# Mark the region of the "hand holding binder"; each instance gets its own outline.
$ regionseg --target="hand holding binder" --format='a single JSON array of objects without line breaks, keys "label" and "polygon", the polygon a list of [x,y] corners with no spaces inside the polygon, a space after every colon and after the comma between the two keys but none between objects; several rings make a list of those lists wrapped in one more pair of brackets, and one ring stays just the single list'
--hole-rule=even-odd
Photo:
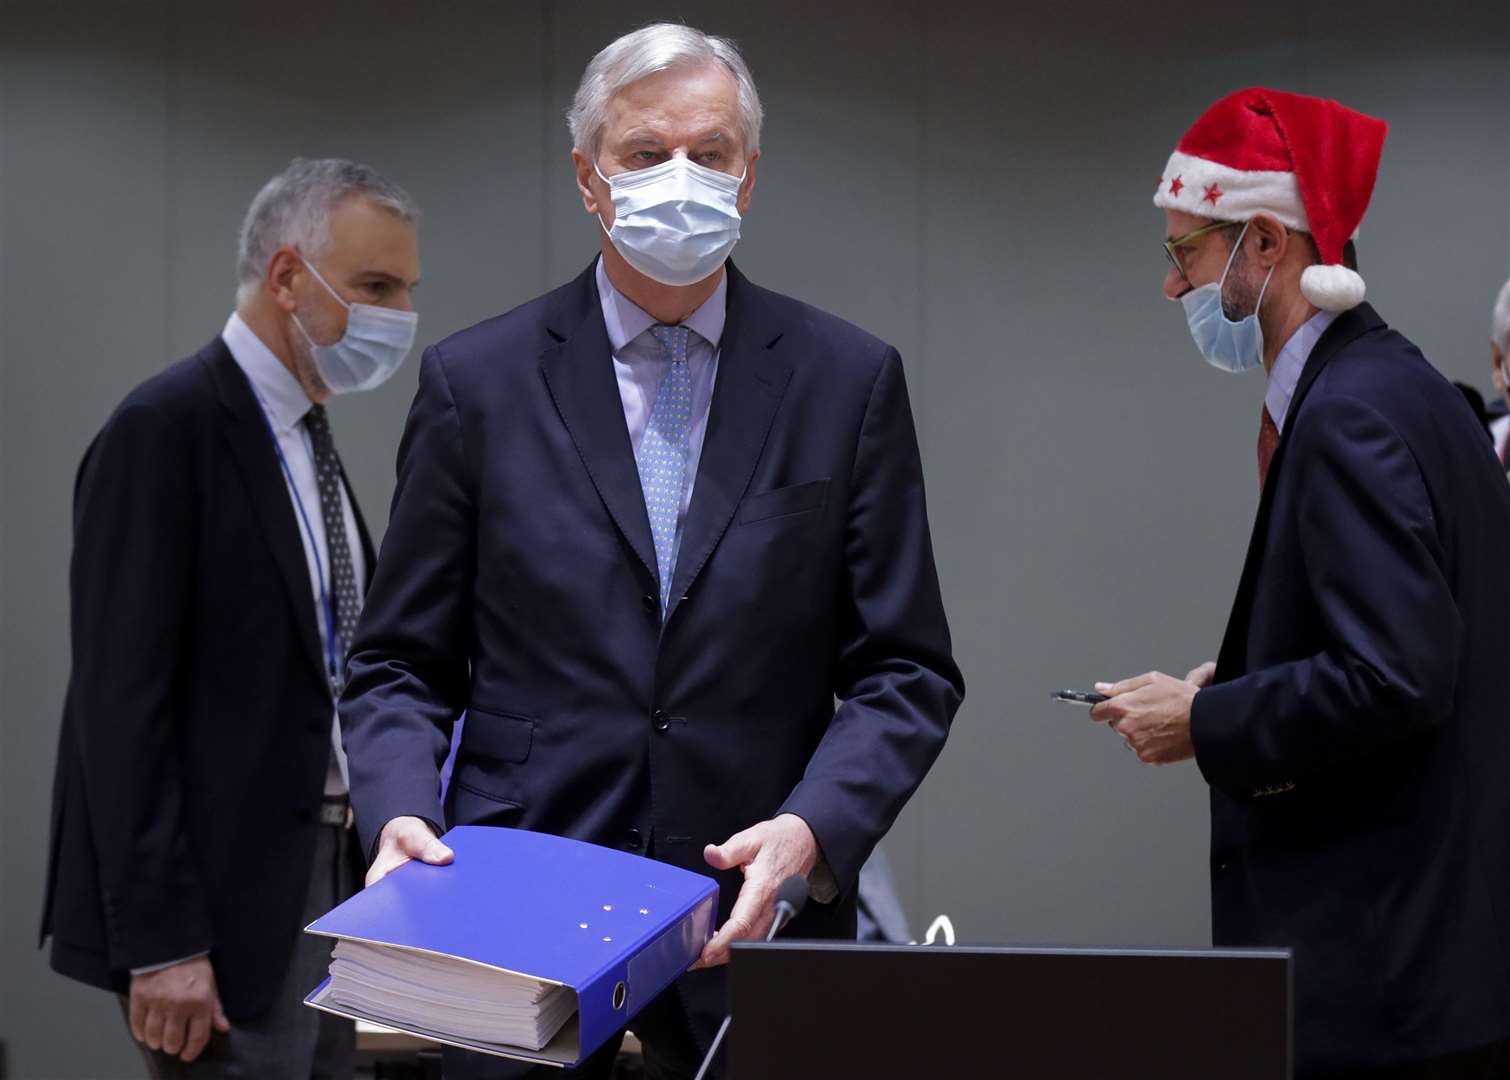
[{"label": "hand holding binder", "polygon": [[713,879],[653,860],[561,837],[515,829],[465,826],[450,830],[443,838],[456,855],[451,865],[431,865],[413,858],[310,925],[307,932],[338,938],[330,977],[305,999],[314,1007],[482,1052],[568,1066],[588,1056],[689,967],[711,935],[718,889]]},{"label": "hand holding binder", "polygon": [[427,823],[419,817],[401,816],[392,819],[385,824],[380,835],[376,852],[364,882],[365,886],[371,886],[402,864],[413,859],[432,865],[445,865],[452,861],[453,853],[435,834]]},{"label": "hand holding binder", "polygon": [[693,969],[717,966],[728,962],[730,944],[736,940],[763,939],[775,918],[774,901],[782,882],[793,875],[806,879],[818,861],[819,849],[811,829],[801,817],[793,814],[782,814],[737,833],[722,845],[709,845],[703,854],[709,865],[718,870],[743,869],[745,879],[728,919],[708,943]]}]

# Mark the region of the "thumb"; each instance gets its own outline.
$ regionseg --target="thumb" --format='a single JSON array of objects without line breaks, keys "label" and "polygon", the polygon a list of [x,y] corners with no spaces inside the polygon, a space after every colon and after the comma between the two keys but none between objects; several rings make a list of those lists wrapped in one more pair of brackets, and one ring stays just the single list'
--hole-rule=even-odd
[{"label": "thumb", "polygon": [[747,830],[736,834],[721,845],[709,845],[705,848],[704,859],[713,869],[728,870],[746,865],[754,860],[761,847],[760,840]]},{"label": "thumb", "polygon": [[433,865],[447,865],[453,861],[454,853],[450,848],[437,838],[431,837],[424,845],[418,856],[423,862]]}]

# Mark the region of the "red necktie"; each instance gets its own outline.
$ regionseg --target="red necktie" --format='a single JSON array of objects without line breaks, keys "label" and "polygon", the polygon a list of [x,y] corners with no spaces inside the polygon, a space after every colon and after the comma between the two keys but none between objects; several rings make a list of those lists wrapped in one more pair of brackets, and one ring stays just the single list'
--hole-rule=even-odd
[{"label": "red necktie", "polygon": [[1261,425],[1258,438],[1257,451],[1260,491],[1263,488],[1273,456],[1280,439],[1278,429],[1265,403],[1262,412]]}]

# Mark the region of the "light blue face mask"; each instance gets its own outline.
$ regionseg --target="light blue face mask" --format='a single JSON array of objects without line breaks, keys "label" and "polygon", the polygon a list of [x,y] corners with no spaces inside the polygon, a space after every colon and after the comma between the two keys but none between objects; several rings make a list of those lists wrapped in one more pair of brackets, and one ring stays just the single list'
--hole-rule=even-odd
[{"label": "light blue face mask", "polygon": [[331,345],[321,345],[314,342],[295,314],[292,320],[308,342],[316,369],[329,390],[336,395],[373,389],[387,381],[400,367],[413,345],[417,328],[417,313],[358,303],[347,303],[308,260],[303,262],[315,278],[348,312],[347,328],[341,339]]},{"label": "light blue face mask", "polygon": [[701,166],[679,155],[650,168],[627,171],[609,178],[597,173],[609,186],[615,217],[612,227],[603,226],[612,242],[629,265],[653,280],[672,286],[689,286],[707,278],[722,265],[740,237],[739,193],[745,176],[737,177]]},{"label": "light blue face mask", "polygon": [[1233,249],[1220,281],[1193,288],[1180,297],[1192,338],[1207,362],[1219,370],[1230,373],[1240,373],[1261,365],[1263,357],[1263,334],[1258,315],[1273,269],[1266,277],[1253,312],[1237,322],[1227,318],[1223,310],[1222,291],[1228,273],[1248,228],[1246,223]]}]

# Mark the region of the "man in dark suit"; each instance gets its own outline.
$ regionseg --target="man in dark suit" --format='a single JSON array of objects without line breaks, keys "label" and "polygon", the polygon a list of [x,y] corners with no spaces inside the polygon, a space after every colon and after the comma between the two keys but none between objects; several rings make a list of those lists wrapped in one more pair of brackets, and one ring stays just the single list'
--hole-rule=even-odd
[{"label": "man in dark suit", "polygon": [[[791,874],[809,875],[814,898],[790,934],[853,939],[858,869],[934,761],[962,695],[932,559],[919,456],[899,357],[892,348],[832,316],[754,285],[726,262],[754,187],[761,108],[747,69],[730,43],[681,25],[653,25],[613,42],[588,65],[571,112],[577,182],[602,253],[573,283],[427,349],[401,449],[391,524],[358,633],[341,708],[359,830],[374,859],[369,882],[410,856],[441,863],[451,856],[434,834],[445,823],[524,827],[618,847],[718,877],[722,925],[697,965],[634,1020],[653,1076],[690,1078],[724,1010],[723,971],[730,941],[764,934],[778,883]],[[517,1075],[505,1060],[447,1053],[448,1076]],[[436,784],[455,718],[468,712],[445,807]],[[617,1041],[612,1039],[578,1075],[607,1076]]]},{"label": "man in dark suit", "polygon": [[301,933],[304,924],[348,895],[360,874],[333,705],[373,549],[338,458],[323,403],[333,393],[376,385],[402,361],[415,331],[409,293],[419,277],[414,205],[403,191],[363,165],[328,159],[295,162],[256,196],[241,233],[238,304],[220,337],[129,393],[85,454],[76,485],[71,583],[73,664],[59,745],[43,935],[52,937],[52,965],[67,976],[117,992],[153,1076],[343,1077],[351,1071],[353,1027],[300,1004],[328,965],[329,947]]},{"label": "man in dark suit", "polygon": [[1502,467],[1510,473],[1510,416],[1505,415],[1510,403],[1510,280],[1500,288],[1492,314],[1490,338],[1491,348],[1491,380],[1497,396],[1486,411],[1490,435],[1496,455]]},{"label": "man in dark suit", "polygon": [[1328,101],[1254,88],[1223,99],[1198,121],[1173,155],[1155,200],[1168,218],[1166,295],[1183,303],[1201,352],[1226,371],[1263,365],[1269,376],[1257,447],[1262,499],[1220,658],[1179,680],[1155,672],[1102,688],[1113,698],[1095,709],[1147,763],[1195,759],[1211,788],[1213,937],[1220,946],[1290,946],[1295,957],[1297,1067],[1300,1075],[1503,1077],[1510,1034],[1510,792],[1510,732],[1504,690],[1510,631],[1500,614],[1510,606],[1510,492],[1461,394],[1366,303],[1350,242],[1367,205],[1385,135],[1385,124]]}]

